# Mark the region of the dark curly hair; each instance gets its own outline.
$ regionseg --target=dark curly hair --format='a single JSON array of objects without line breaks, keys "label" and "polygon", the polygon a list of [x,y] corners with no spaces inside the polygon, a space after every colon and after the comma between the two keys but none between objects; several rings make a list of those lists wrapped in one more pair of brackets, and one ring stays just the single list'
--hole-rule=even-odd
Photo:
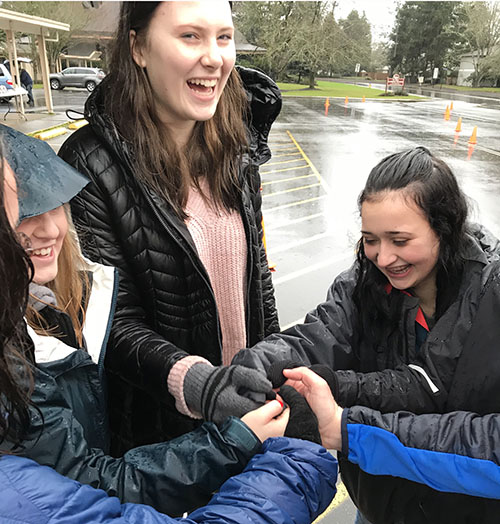
[{"label": "dark curly hair", "polygon": [[[440,245],[437,266],[437,284],[436,317],[440,316],[455,297],[457,285],[463,272],[467,230],[468,203],[466,197],[459,187],[456,178],[447,164],[436,157],[425,147],[416,148],[388,156],[378,163],[370,173],[365,186],[358,199],[358,206],[360,211],[363,203],[374,199],[383,192],[392,191],[400,191],[421,209],[439,240]],[[357,306],[362,336],[371,338],[376,345],[382,336],[388,336],[381,333],[381,326],[392,326],[392,333],[397,332],[402,294],[391,294],[390,299],[385,290],[387,279],[366,256],[362,239],[357,243],[357,259],[359,271],[354,292],[354,301]]]},{"label": "dark curly hair", "polygon": [[7,441],[15,447],[19,442],[23,431],[27,426],[29,422],[30,389],[32,381],[31,369],[28,361],[32,359],[25,343],[23,332],[25,324],[23,320],[28,294],[28,286],[33,272],[33,268],[24,248],[20,244],[15,233],[12,229],[6,211],[4,201],[4,175],[2,150],[0,145],[0,280],[3,284],[0,296],[0,443]]}]

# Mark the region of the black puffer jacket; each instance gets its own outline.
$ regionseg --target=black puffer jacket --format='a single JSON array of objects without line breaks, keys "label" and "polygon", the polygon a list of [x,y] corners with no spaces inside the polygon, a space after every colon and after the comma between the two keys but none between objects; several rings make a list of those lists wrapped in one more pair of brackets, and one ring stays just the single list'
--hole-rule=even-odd
[{"label": "black puffer jacket", "polygon": [[[173,364],[188,354],[200,355],[216,365],[221,364],[221,334],[214,294],[205,269],[199,258],[193,241],[185,225],[173,212],[165,200],[135,178],[131,160],[131,148],[119,136],[114,126],[102,109],[102,101],[110,87],[104,80],[86,102],[85,115],[90,124],[72,135],[60,149],[60,156],[93,181],[71,203],[73,217],[79,233],[84,253],[89,258],[118,268],[120,275],[120,291],[106,364],[109,379],[110,415],[114,453],[122,453],[131,447],[171,438],[195,428],[198,423],[177,412],[167,389],[167,376]],[[253,70],[241,69],[240,74],[247,89],[252,118],[250,153],[243,158],[240,173],[242,189],[240,208],[247,239],[247,341],[252,345],[279,329],[271,277],[262,243],[260,179],[258,167],[270,158],[267,138],[271,125],[281,110],[281,97],[277,86],[266,76]]]},{"label": "black puffer jacket", "polygon": [[[379,348],[359,337],[358,317],[352,298],[357,272],[356,264],[337,278],[329,290],[327,300],[306,316],[305,323],[293,327],[237,354],[232,362],[264,369],[272,362],[279,359],[326,364],[337,370],[336,400],[344,407],[366,406],[385,413],[408,411],[415,413],[445,413],[458,410],[472,411],[480,414],[500,412],[500,369],[498,356],[499,340],[489,335],[487,326],[499,323],[498,299],[495,307],[488,307],[482,297],[498,281],[491,277],[500,271],[500,242],[482,228],[475,228],[470,240],[462,282],[457,283],[459,294],[437,321],[418,352],[415,343],[415,319],[419,304],[416,298],[405,295],[398,329],[405,337],[388,337]],[[420,484],[394,477],[369,475],[340,455],[342,478],[353,500],[370,522],[377,524],[395,523],[399,524],[490,523],[498,522],[500,503],[464,495],[440,493]],[[434,428],[413,427],[423,435]]]}]

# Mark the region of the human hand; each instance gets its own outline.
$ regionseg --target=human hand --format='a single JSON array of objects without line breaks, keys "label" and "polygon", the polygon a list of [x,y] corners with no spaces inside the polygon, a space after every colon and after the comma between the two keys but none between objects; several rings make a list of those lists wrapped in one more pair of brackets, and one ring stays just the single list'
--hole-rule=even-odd
[{"label": "human hand", "polygon": [[290,408],[283,409],[283,405],[277,400],[273,400],[261,407],[247,413],[241,419],[255,434],[262,443],[268,438],[283,436],[289,420],[290,412]]},{"label": "human hand", "polygon": [[328,383],[322,378],[306,367],[298,367],[300,368],[288,369],[283,370],[283,374],[287,379],[287,384],[291,386],[304,396],[318,420],[318,427],[321,437],[323,446],[328,449],[332,449],[341,450],[342,446],[341,429],[341,423],[342,409],[336,402],[333,397]]},{"label": "human hand", "polygon": [[189,408],[198,413],[206,420],[221,423],[230,415],[240,417],[264,404],[266,399],[275,397],[272,391],[272,385],[263,373],[257,370],[238,365],[214,367],[203,363],[197,363],[190,368],[184,379],[184,397]]}]

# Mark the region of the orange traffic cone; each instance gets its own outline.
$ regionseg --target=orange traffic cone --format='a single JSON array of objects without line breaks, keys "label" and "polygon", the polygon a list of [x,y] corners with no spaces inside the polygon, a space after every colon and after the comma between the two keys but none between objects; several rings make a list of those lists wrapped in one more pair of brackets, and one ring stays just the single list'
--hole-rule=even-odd
[{"label": "orange traffic cone", "polygon": [[474,145],[477,144],[477,126],[474,126],[472,134],[468,142],[470,145]]},{"label": "orange traffic cone", "polygon": [[362,102],[365,102],[366,100],[365,96],[362,97]]},{"label": "orange traffic cone", "polygon": [[329,115],[328,114],[330,104],[329,99],[327,96],[324,106],[325,106],[325,116]]},{"label": "orange traffic cone", "polygon": [[348,96],[346,96],[345,99],[345,105],[347,105],[349,101]]},{"label": "orange traffic cone", "polygon": [[444,120],[449,121],[450,119],[450,111],[449,106],[446,106],[446,108],[444,116]]},{"label": "orange traffic cone", "polygon": [[461,132],[462,117],[459,117],[455,131],[457,133]]},{"label": "orange traffic cone", "polygon": [[453,109],[453,101],[451,101],[450,104],[450,111],[454,110]]}]

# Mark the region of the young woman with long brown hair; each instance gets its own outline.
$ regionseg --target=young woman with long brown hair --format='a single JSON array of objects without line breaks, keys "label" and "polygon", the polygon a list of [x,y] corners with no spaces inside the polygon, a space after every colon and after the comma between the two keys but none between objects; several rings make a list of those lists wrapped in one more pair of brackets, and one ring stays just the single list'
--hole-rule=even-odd
[{"label": "young woman with long brown hair", "polygon": [[[278,89],[270,79],[257,71],[235,68],[234,32],[229,1],[218,0],[209,2],[123,2],[108,75],[89,98],[84,112],[89,124],[71,136],[62,147],[59,154],[92,181],[70,205],[84,252],[90,259],[116,266],[121,274],[116,316],[110,337],[107,361],[114,452],[120,454],[132,446],[171,438],[196,426],[200,417],[221,422],[229,405],[231,414],[241,414],[260,405],[271,385],[260,373],[236,368],[217,368],[221,364],[228,364],[235,352],[278,330],[273,288],[262,241],[259,165],[271,157],[266,136],[282,105]],[[228,372],[240,387],[228,388]]]}]

